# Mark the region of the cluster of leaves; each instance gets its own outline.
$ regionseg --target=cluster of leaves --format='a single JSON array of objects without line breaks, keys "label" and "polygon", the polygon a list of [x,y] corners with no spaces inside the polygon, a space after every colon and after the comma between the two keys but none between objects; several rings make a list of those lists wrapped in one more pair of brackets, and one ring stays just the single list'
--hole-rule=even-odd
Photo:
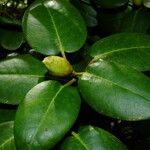
[{"label": "cluster of leaves", "polygon": [[[47,150],[51,149],[72,150],[95,150],[99,149],[108,150],[127,150],[127,147],[116,137],[98,126],[90,125],[86,122],[83,127],[82,122],[83,117],[88,117],[85,111],[84,116],[80,117],[80,107],[86,107],[87,104],[101,116],[106,116],[105,119],[112,118],[117,121],[119,120],[130,121],[138,121],[150,119],[150,80],[148,76],[150,68],[150,17],[149,2],[140,0],[129,1],[127,0],[96,0],[81,0],[36,0],[27,8],[22,18],[22,23],[17,17],[14,19],[4,16],[0,17],[0,31],[1,35],[0,40],[1,50],[2,54],[0,64],[0,145],[0,149],[7,150],[14,150],[18,149],[29,150]],[[58,77],[53,71],[61,71],[64,66],[60,68],[63,63],[58,63],[58,59],[53,59],[52,63],[55,67],[51,70],[47,70],[52,67],[46,67],[42,61],[48,55],[54,56],[59,55],[52,58],[58,58],[72,64],[73,70],[68,76]],[[67,137],[72,131],[72,137]],[[77,121],[78,120],[76,127],[72,128]],[[78,134],[72,130],[78,130],[79,129]]]}]

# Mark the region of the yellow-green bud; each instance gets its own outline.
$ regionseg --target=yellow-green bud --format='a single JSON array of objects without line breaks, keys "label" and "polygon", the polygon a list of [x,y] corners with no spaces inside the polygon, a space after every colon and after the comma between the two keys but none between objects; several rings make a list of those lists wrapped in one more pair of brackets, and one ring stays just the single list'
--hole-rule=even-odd
[{"label": "yellow-green bud", "polygon": [[57,56],[47,56],[49,57],[45,57],[43,61],[43,62],[49,71],[50,74],[56,76],[62,77],[70,75],[73,71],[73,69],[71,65],[65,58]]}]

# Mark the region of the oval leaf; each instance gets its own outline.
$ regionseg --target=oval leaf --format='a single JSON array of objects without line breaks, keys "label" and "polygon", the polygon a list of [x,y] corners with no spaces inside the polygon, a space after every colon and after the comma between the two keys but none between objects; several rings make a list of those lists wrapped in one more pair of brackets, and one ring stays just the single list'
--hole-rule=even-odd
[{"label": "oval leaf", "polygon": [[128,66],[132,67],[140,71],[146,71],[150,70],[150,36],[148,35],[137,33],[119,33],[121,34],[116,34],[105,38],[100,40],[93,45],[90,50],[90,55],[94,57],[94,56],[98,57],[95,59],[102,59],[110,61],[117,62],[120,64],[124,64]]},{"label": "oval leaf", "polygon": [[22,32],[9,30],[4,29],[0,29],[0,36],[1,34],[0,39],[0,45],[4,48],[10,50],[14,50],[18,49],[21,45],[23,41],[23,36]]},{"label": "oval leaf", "polygon": [[76,119],[79,112],[80,106],[80,99],[79,95],[77,91],[74,87],[67,86],[67,83],[66,85],[62,85],[56,81],[46,81],[39,84],[29,91],[25,99],[20,105],[16,115],[15,124],[15,138],[18,150],[19,149],[23,148],[22,147],[26,150],[48,150],[56,144],[64,135],[71,127]]},{"label": "oval leaf", "polygon": [[76,51],[83,45],[86,38],[86,29],[85,24],[81,16],[77,10],[68,2],[65,0],[55,0],[51,1],[44,1],[46,2],[39,1],[35,2],[27,11],[25,14],[23,21],[23,28],[25,35],[26,33],[26,38],[29,44],[36,50],[41,53],[49,55],[51,54],[55,55],[59,53],[60,51],[63,55],[64,51],[66,52],[72,52]]},{"label": "oval leaf", "polygon": [[34,86],[43,78],[46,72],[45,65],[44,67],[43,63],[29,55],[21,55],[19,56],[15,56],[17,57],[7,59],[0,62],[0,103],[14,104],[18,104],[24,97],[29,90]]},{"label": "oval leaf", "polygon": [[137,72],[137,71],[122,65],[120,65],[103,61],[99,61],[90,65],[87,70],[82,76],[79,80],[79,88],[86,102],[98,112],[111,117],[124,120],[138,120],[149,119],[150,117],[150,79],[145,76],[141,73]]},{"label": "oval leaf", "polygon": [[67,139],[65,141],[61,147],[61,150],[127,150],[127,149],[124,144],[120,141],[116,137],[104,130],[96,127],[89,126],[85,126],[80,130],[78,134],[74,133],[73,132],[74,137],[70,137]]},{"label": "oval leaf", "polygon": [[14,140],[13,130],[14,122],[12,121],[8,122],[5,122],[0,124],[0,149],[3,150],[16,150]]}]

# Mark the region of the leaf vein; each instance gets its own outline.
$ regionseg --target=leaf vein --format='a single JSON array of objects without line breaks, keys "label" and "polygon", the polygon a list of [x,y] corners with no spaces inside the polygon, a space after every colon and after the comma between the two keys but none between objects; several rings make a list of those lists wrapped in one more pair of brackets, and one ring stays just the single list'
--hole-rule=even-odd
[{"label": "leaf vein", "polygon": [[93,77],[105,80],[108,82],[112,83],[112,84],[117,86],[130,92],[143,98],[148,101],[150,101],[150,100],[142,95],[139,94],[133,91],[132,90],[125,87],[123,87],[116,83],[107,79],[100,76],[98,76],[88,72],[85,72],[91,76],[93,76]]},{"label": "leaf vein", "polygon": [[39,123],[39,124],[33,136],[32,137],[31,144],[30,142],[29,150],[31,149],[31,145],[33,144],[34,138],[36,135],[40,127],[45,119],[45,118],[51,107],[56,98],[65,86],[61,86],[57,92],[52,99],[50,103],[43,116],[44,116]]}]

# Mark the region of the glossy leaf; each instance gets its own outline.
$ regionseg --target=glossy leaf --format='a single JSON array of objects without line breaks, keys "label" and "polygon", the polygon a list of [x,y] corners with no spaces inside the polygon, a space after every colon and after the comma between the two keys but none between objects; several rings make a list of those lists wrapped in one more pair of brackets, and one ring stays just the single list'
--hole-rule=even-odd
[{"label": "glossy leaf", "polygon": [[64,135],[71,127],[75,121],[79,112],[80,106],[80,98],[78,93],[76,89],[67,85],[62,85],[56,81],[46,81],[39,84],[29,91],[25,99],[20,105],[17,112],[15,122],[15,138],[18,150],[19,149],[24,148],[24,150],[48,150],[54,146]]},{"label": "glossy leaf", "polygon": [[150,79],[142,74],[143,73],[138,72],[135,70],[122,65],[119,65],[115,63],[110,63],[102,60],[93,63],[88,67],[86,72],[84,73],[83,74],[79,80],[79,87],[80,91],[86,102],[98,112],[105,115],[115,118],[125,120],[140,120],[149,119],[150,117]]},{"label": "glossy leaf", "polygon": [[0,149],[3,150],[16,150],[14,140],[13,130],[14,122],[12,121],[8,122],[5,122],[0,124]]},{"label": "glossy leaf", "polygon": [[74,136],[67,138],[64,142],[61,147],[61,150],[127,150],[126,146],[114,136],[106,131],[102,129],[95,127],[90,126],[86,126],[82,128],[81,128],[78,134],[74,133],[73,132]]},{"label": "glossy leaf", "polygon": [[0,61],[0,103],[14,104],[18,104],[24,97],[29,90],[34,86],[42,79],[43,79],[46,72],[46,70],[44,64],[38,60],[34,58],[29,55],[22,55]]},{"label": "glossy leaf", "polygon": [[64,51],[66,52],[74,52],[78,50],[83,45],[86,38],[86,29],[85,24],[81,16],[77,10],[68,2],[65,0],[57,0],[49,1],[45,0],[47,1],[36,1],[26,12],[23,21],[23,28],[25,35],[26,33],[26,38],[31,47],[38,51],[38,52],[49,55],[51,54],[55,55],[59,53],[60,51],[63,55]]},{"label": "glossy leaf", "polygon": [[0,45],[4,48],[8,50],[14,50],[18,49],[21,45],[23,41],[23,36],[22,32],[10,30],[0,29],[0,36],[1,34],[0,39]]},{"label": "glossy leaf", "polygon": [[121,33],[119,34],[115,34],[100,40],[94,44],[91,48],[89,52],[92,57],[96,56],[96,59],[102,59],[115,62],[122,64],[132,67],[140,71],[146,71],[150,70],[150,36],[148,35],[137,33]]},{"label": "glossy leaf", "polygon": [[97,4],[99,4],[101,8],[106,9],[111,9],[121,7],[127,4],[128,2],[128,0],[97,0],[97,2],[96,0]]}]

